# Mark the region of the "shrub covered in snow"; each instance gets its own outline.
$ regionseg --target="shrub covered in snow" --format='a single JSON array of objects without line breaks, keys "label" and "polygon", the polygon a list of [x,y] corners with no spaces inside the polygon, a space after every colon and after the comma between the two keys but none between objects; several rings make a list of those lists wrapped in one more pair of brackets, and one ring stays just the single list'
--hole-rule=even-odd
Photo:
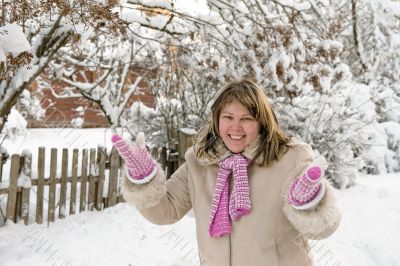
[{"label": "shrub covered in snow", "polygon": [[7,137],[13,139],[16,137],[26,135],[27,133],[26,126],[27,128],[27,123],[23,116],[14,108],[11,111],[7,121],[4,127],[3,132]]},{"label": "shrub covered in snow", "polygon": [[386,165],[389,172],[396,172],[400,171],[400,124],[395,122],[386,122],[381,124],[385,131],[387,136],[387,145],[388,149],[385,155],[386,155]]}]

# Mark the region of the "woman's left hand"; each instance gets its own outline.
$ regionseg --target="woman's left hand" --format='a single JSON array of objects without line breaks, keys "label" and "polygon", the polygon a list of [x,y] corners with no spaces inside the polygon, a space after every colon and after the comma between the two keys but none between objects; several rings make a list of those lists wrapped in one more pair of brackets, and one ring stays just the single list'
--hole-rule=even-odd
[{"label": "woman's left hand", "polygon": [[304,209],[311,208],[317,205],[324,193],[324,185],[322,181],[324,175],[322,167],[318,165],[314,164],[306,168],[306,170],[299,176],[295,180],[292,184],[288,194],[288,201],[294,208],[299,209]]}]

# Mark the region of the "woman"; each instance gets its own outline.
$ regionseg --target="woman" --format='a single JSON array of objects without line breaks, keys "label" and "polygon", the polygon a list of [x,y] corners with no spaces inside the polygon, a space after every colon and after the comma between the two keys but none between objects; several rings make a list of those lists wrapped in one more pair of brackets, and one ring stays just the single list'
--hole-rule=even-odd
[{"label": "woman", "polygon": [[154,224],[170,224],[178,221],[192,208],[194,212],[200,261],[202,265],[224,266],[256,266],[260,265],[277,266],[285,266],[314,265],[307,239],[319,239],[327,237],[337,229],[341,216],[335,200],[333,188],[323,177],[322,168],[313,162],[313,154],[310,146],[295,139],[287,137],[279,127],[277,120],[265,94],[254,82],[245,79],[229,83],[219,92],[211,108],[212,116],[208,124],[203,127],[196,136],[194,144],[185,155],[185,161],[167,182],[163,172],[151,158],[144,145],[144,135],[139,132],[135,145],[129,145],[117,135],[114,135],[112,141],[126,163],[127,173],[123,183],[122,192],[127,202],[135,205],[144,217]]}]

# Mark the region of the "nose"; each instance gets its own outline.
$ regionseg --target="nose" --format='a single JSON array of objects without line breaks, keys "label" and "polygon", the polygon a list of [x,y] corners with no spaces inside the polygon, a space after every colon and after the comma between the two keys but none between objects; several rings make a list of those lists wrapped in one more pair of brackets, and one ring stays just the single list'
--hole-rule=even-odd
[{"label": "nose", "polygon": [[232,120],[232,121],[230,125],[230,128],[234,130],[241,131],[243,129],[242,125],[241,120],[237,119],[236,119]]}]

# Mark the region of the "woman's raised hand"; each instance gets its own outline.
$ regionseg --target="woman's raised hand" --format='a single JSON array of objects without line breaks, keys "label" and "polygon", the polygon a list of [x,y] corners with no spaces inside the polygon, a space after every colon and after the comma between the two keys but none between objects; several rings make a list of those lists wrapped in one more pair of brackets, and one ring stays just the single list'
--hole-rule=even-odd
[{"label": "woman's raised hand", "polygon": [[156,164],[155,164],[145,146],[145,138],[143,132],[139,132],[136,139],[136,143],[129,144],[124,140],[118,134],[112,135],[112,141],[113,145],[120,155],[125,162],[127,171],[128,173],[127,178],[132,182],[138,184],[149,182],[155,174],[157,170]]},{"label": "woman's raised hand", "polygon": [[324,174],[322,167],[318,165],[314,164],[306,168],[306,170],[299,176],[295,180],[292,184],[288,194],[288,201],[294,208],[299,209],[307,209],[315,207],[324,195],[325,187],[323,180]]}]

